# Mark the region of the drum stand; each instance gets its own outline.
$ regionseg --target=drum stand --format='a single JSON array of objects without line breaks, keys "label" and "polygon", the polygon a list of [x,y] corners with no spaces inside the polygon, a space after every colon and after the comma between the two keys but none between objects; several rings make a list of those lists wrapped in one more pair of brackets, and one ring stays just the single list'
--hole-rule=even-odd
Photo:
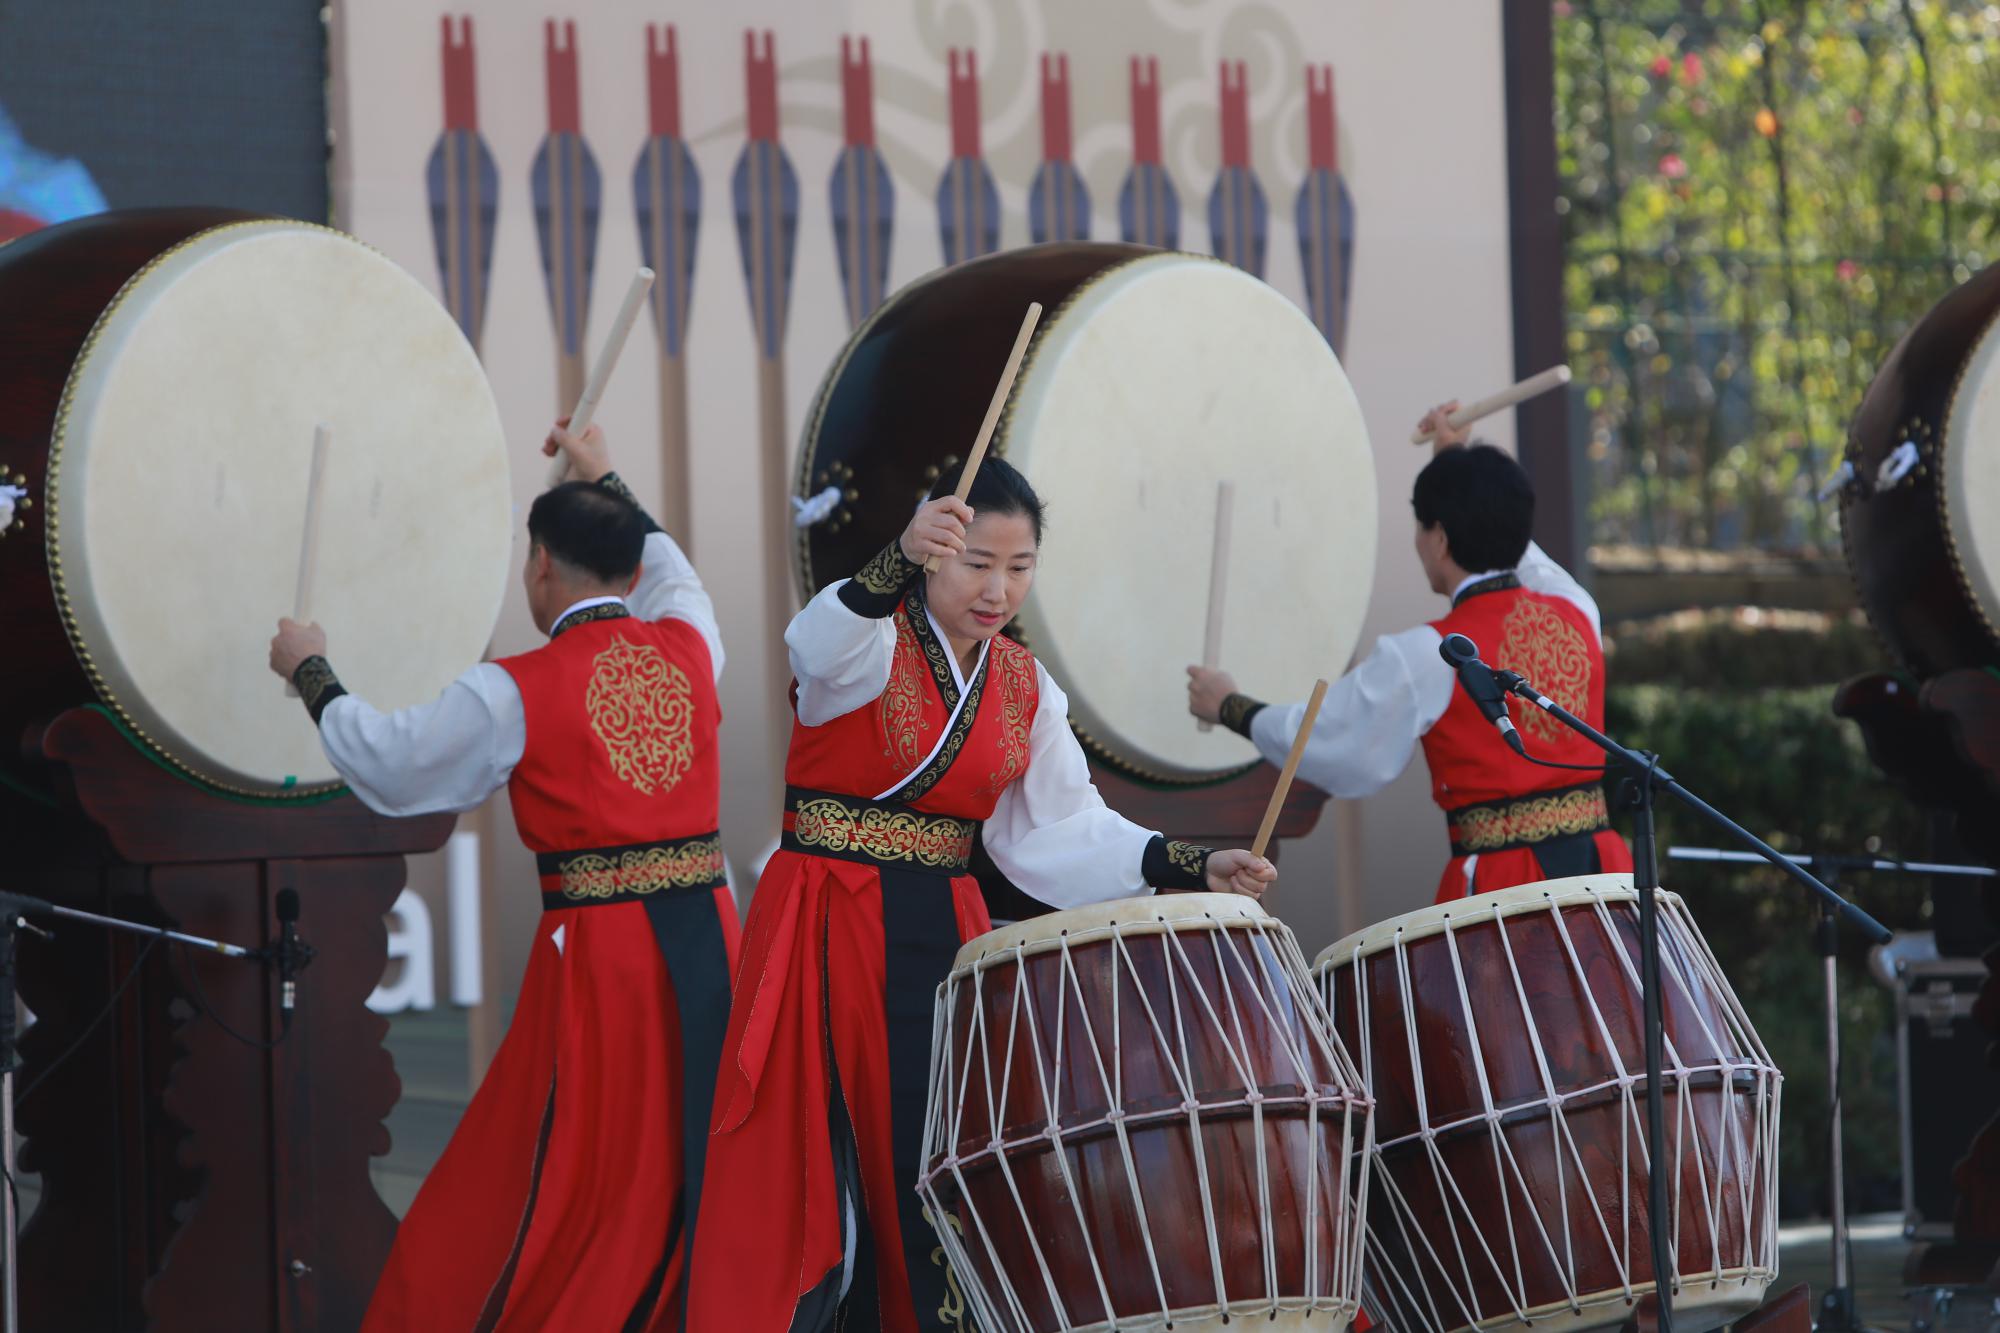
[{"label": "drum stand", "polygon": [[251,962],[270,963],[276,959],[269,951],[240,946],[55,905],[36,898],[0,892],[0,1266],[0,1328],[6,1333],[20,1333],[17,1251],[19,1229],[14,1111],[17,1033],[16,946],[20,928],[46,935],[26,921],[26,915],[56,916],[190,946]]},{"label": "drum stand", "polygon": [[1672,1184],[1661,1164],[1667,1160],[1664,1126],[1662,993],[1659,974],[1656,892],[1659,886],[1653,813],[1655,791],[1667,793],[1817,894],[1828,916],[1845,915],[1876,943],[1887,943],[1889,930],[1794,862],[1690,792],[1660,766],[1658,755],[1629,749],[1561,707],[1517,673],[1497,669],[1492,674],[1501,688],[1531,702],[1592,742],[1626,770],[1621,802],[1634,811],[1635,887],[1638,891],[1647,1091],[1648,1225],[1656,1287],[1657,1333],[1672,1333],[1671,1292],[1676,1272],[1667,1198]]},{"label": "drum stand", "polygon": [[[1841,1095],[1841,1059],[1837,974],[1838,914],[1829,903],[1821,901],[1816,939],[1823,966],[1828,1075],[1827,1090],[1829,1110],[1828,1161],[1832,1283],[1821,1299],[1815,1327],[1820,1333],[1858,1333],[1868,1327],[1856,1318],[1851,1262],[1851,1246],[1844,1191],[1843,1105]],[[1829,886],[1837,886],[1846,870],[1994,878],[1996,872],[1988,867],[1904,862],[1861,856],[1815,855],[1788,857],[1789,862],[1814,868]],[[1669,853],[1670,860],[1756,863],[1764,858],[1745,853],[1715,849],[1674,847]]]}]

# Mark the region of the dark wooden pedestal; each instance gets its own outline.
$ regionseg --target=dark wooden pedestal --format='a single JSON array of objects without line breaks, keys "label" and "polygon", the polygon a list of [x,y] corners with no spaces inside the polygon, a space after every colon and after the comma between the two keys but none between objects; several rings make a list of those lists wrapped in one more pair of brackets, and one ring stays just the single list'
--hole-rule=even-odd
[{"label": "dark wooden pedestal", "polygon": [[[2000,676],[1984,670],[1957,670],[1940,675],[1917,687],[1890,675],[1862,676],[1841,686],[1833,710],[1860,725],[1870,756],[1887,776],[1921,805],[1954,814],[1958,839],[1986,864],[2000,866]],[[1974,1139],[1953,1175],[1959,1201],[1953,1221],[1955,1246],[1944,1247],[1959,1257],[1952,1281],[1979,1282],[2000,1257],[2000,1118],[1997,1114]],[[1984,954],[1988,973],[1972,1015],[1996,1040],[1988,1049],[1988,1060],[2000,1060],[2000,946]],[[2000,924],[2000,887],[1989,880],[1981,891],[1988,920]]]},{"label": "dark wooden pedestal", "polygon": [[[298,1333],[357,1329],[397,1224],[372,1187],[368,1162],[389,1149],[385,1120],[401,1089],[383,1040],[388,1025],[364,1006],[386,963],[384,915],[405,883],[404,856],[441,847],[455,824],[451,816],[389,821],[347,796],[317,805],[271,806],[228,800],[175,777],[136,748],[98,711],[81,708],[58,716],[35,741],[50,802],[0,788],[0,831],[7,847],[5,888],[75,907],[258,947],[275,939],[274,897],[289,886],[301,897],[300,934],[318,955],[300,978],[295,1020],[288,1039],[266,1052],[232,1038],[214,1019],[261,1043],[279,1033],[276,987],[266,968],[63,921],[50,940],[21,935],[20,993],[38,1020],[22,1041],[24,1090],[75,1043],[81,1043],[19,1106],[23,1170],[41,1175],[41,1202],[24,1230],[20,1253],[24,1328]],[[85,1031],[138,962],[138,969],[104,1022]]]}]

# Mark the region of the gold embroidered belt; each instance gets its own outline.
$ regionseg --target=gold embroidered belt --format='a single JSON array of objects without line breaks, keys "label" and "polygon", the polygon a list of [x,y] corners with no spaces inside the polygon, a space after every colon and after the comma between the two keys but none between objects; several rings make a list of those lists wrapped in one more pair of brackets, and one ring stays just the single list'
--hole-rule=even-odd
[{"label": "gold embroidered belt", "polygon": [[1595,783],[1507,800],[1469,805],[1446,812],[1453,855],[1460,856],[1530,847],[1559,838],[1593,834],[1610,826],[1603,787]]},{"label": "gold embroidered belt", "polygon": [[784,850],[873,864],[887,868],[946,875],[967,874],[979,821],[926,813],[901,804],[797,788],[788,788],[781,843]]},{"label": "gold embroidered belt", "polygon": [[718,833],[712,832],[692,837],[630,845],[537,854],[544,911],[643,900],[665,893],[711,891],[726,884],[726,867]]}]

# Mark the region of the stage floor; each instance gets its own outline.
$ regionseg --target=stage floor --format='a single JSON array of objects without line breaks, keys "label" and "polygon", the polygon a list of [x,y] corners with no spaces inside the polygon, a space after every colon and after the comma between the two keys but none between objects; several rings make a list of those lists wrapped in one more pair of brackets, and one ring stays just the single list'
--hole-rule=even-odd
[{"label": "stage floor", "polygon": [[[442,1007],[428,1012],[409,1012],[392,1017],[388,1043],[403,1083],[403,1096],[388,1120],[392,1143],[390,1154],[374,1162],[371,1171],[379,1194],[400,1218],[447,1141],[469,1096],[465,1016],[461,1010]],[[1887,1330],[1911,1330],[1917,1310],[1905,1290],[1901,1274],[1911,1246],[1902,1239],[1900,1217],[1887,1214],[1856,1217],[1852,1229],[1858,1312],[1865,1324]],[[1774,1293],[1801,1281],[1810,1282],[1816,1302],[1830,1279],[1829,1226],[1821,1221],[1785,1224],[1780,1231],[1780,1274]],[[1994,1294],[1961,1291],[1946,1321],[1920,1333],[2000,1333]],[[20,1181],[23,1215],[31,1216],[39,1195],[39,1180],[26,1175]]]}]

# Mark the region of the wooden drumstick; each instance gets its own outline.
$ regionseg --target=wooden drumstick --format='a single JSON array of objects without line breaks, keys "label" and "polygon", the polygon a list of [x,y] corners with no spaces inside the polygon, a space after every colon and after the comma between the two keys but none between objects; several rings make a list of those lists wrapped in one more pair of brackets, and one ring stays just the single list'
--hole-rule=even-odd
[{"label": "wooden drumstick", "polygon": [[[1225,600],[1228,578],[1228,563],[1233,505],[1233,482],[1224,479],[1218,483],[1217,502],[1211,565],[1211,573],[1202,665],[1213,670],[1219,665]],[[1213,730],[1214,723],[1204,720],[1198,723],[1198,730],[1208,732]]]},{"label": "wooden drumstick", "polygon": [[[1567,364],[1552,367],[1487,397],[1453,411],[1447,419],[1454,428],[1462,427],[1570,382],[1571,372]],[[1429,443],[1434,437],[1433,431],[1417,430],[1412,433],[1411,444],[1418,445]]]},{"label": "wooden drumstick", "polygon": [[[644,307],[649,290],[655,279],[654,270],[642,266],[636,272],[599,355],[592,367],[584,388],[570,416],[567,430],[578,438],[589,428],[611,373],[617,362],[633,326]],[[548,472],[545,489],[559,485],[565,480],[568,470],[568,456],[559,448]]]},{"label": "wooden drumstick", "polygon": [[[302,624],[311,623],[311,593],[316,574],[321,507],[322,484],[331,432],[331,427],[323,423],[316,426],[309,471],[305,517],[301,540],[301,552],[295,594],[293,621]],[[288,679],[284,684],[287,697],[298,698],[298,690]]]},{"label": "wooden drumstick", "polygon": [[[1002,375],[958,482],[955,493],[958,500],[964,501],[982,463],[1000,414],[1009,398],[1014,381],[1043,309],[1039,302],[1030,302]],[[924,563],[926,573],[935,573],[941,564],[940,556],[932,555]]]},{"label": "wooden drumstick", "polygon": [[1260,857],[1264,855],[1295,774],[1311,735],[1328,686],[1326,679],[1319,679],[1315,684],[1290,751],[1271,796],[1251,849],[1252,855]]}]

